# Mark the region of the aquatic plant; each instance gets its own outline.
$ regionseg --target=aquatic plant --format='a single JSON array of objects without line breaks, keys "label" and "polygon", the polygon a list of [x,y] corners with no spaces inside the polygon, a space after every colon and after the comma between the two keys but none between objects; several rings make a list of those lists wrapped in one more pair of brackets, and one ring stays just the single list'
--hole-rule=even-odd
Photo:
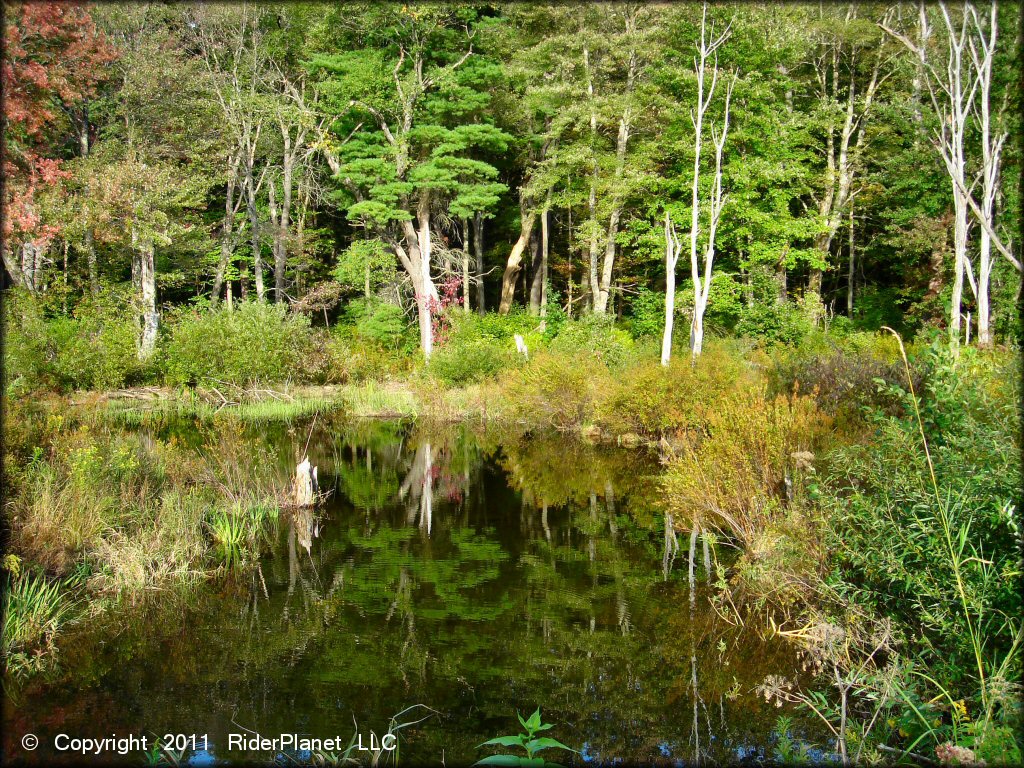
[{"label": "aquatic plant", "polygon": [[72,614],[74,603],[66,595],[67,585],[52,581],[37,573],[23,572],[16,575],[9,572],[5,579],[3,603],[3,648],[7,672],[20,676],[39,669],[44,662],[43,657],[53,650],[55,639]]},{"label": "aquatic plant", "polygon": [[488,756],[478,761],[473,765],[516,766],[552,766],[557,764],[548,762],[541,758],[536,757],[537,753],[547,749],[555,749],[575,753],[577,751],[550,737],[539,737],[535,734],[551,729],[554,725],[542,722],[539,706],[527,720],[517,713],[517,717],[524,730],[521,734],[495,737],[483,743],[479,747],[489,746],[518,747],[526,753],[525,757],[521,755],[502,754]]}]

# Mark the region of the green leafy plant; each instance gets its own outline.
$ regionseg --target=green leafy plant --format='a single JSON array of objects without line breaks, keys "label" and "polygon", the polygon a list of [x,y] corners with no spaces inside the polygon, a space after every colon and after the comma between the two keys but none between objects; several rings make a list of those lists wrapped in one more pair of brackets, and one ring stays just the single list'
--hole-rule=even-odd
[{"label": "green leafy plant", "polygon": [[500,736],[484,742],[480,747],[492,745],[507,747],[518,747],[526,752],[526,756],[507,754],[491,755],[480,760],[474,765],[515,766],[554,766],[559,764],[548,762],[542,757],[537,757],[537,753],[546,749],[558,749],[574,753],[578,752],[551,737],[539,737],[535,734],[551,729],[554,724],[542,723],[540,707],[527,719],[516,713],[524,731],[518,735]]}]

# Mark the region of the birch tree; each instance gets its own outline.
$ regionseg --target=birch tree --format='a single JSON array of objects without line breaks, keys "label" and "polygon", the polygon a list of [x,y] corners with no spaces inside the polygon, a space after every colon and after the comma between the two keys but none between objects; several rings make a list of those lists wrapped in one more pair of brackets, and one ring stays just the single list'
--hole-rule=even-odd
[{"label": "birch tree", "polygon": [[[946,60],[942,72],[928,59],[928,52],[907,36],[883,23],[882,28],[901,41],[923,65],[924,75],[932,106],[940,124],[934,139],[951,183],[954,213],[953,219],[954,279],[951,298],[949,334],[951,346],[958,347],[962,333],[962,296],[968,261],[967,249],[970,223],[968,218],[969,198],[965,141],[979,79],[971,71],[969,59],[969,34],[970,10],[967,4],[962,5],[960,22],[956,24],[944,2],[940,4],[940,13],[946,32]],[[931,36],[928,14],[922,10],[918,18],[918,40],[928,40]]]},{"label": "birch tree", "polygon": [[[694,164],[691,182],[689,253],[694,295],[694,305],[689,344],[693,361],[701,354],[704,335],[703,321],[709,296],[715,253],[715,241],[722,210],[726,201],[722,182],[723,154],[729,128],[730,101],[737,76],[734,72],[726,86],[721,129],[710,126],[711,139],[715,156],[715,169],[709,198],[703,206],[700,193],[701,162],[707,113],[714,97],[720,74],[717,51],[731,36],[731,24],[716,36],[713,21],[709,29],[706,3],[702,11],[700,38],[694,64],[697,86],[696,106],[691,111],[691,120],[694,130]],[[682,248],[682,242],[676,233],[670,212],[665,213],[666,264],[666,312],[661,361],[666,367],[670,362],[674,316],[675,271]],[[698,251],[702,207],[707,208],[709,225],[704,244],[703,270],[699,261]]]},{"label": "birch tree", "polygon": [[992,114],[992,88],[993,68],[998,32],[998,11],[996,2],[991,2],[987,25],[973,6],[968,6],[974,33],[969,41],[969,51],[978,85],[978,99],[975,108],[980,133],[981,155],[981,204],[973,206],[980,222],[977,287],[978,346],[986,347],[992,345],[990,295],[991,274],[994,259],[992,237],[995,228],[996,200],[998,192],[1002,149],[1008,134],[998,126],[998,117]]}]

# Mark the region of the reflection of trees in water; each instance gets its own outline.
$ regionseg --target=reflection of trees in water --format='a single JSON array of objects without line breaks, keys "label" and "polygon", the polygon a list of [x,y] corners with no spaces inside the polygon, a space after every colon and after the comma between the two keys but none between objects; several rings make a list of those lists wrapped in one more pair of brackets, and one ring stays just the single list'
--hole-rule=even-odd
[{"label": "reflection of trees in water", "polygon": [[[691,536],[688,573],[671,571],[680,546],[672,520],[655,520],[644,494],[646,467],[631,457],[555,441],[487,448],[458,431],[442,434],[401,431],[381,441],[340,436],[315,459],[342,489],[345,471],[360,471],[370,484],[359,500],[337,492],[324,512],[319,538],[312,519],[292,518],[280,547],[258,576],[221,594],[205,592],[188,609],[189,635],[176,637],[182,614],[166,625],[152,625],[135,639],[138,657],[167,652],[190,670],[189,691],[218,691],[218,705],[265,729],[292,716],[296,707],[334,723],[338,706],[352,707],[360,720],[392,713],[414,700],[448,713],[459,726],[426,730],[417,736],[418,749],[460,760],[478,757],[475,745],[494,734],[487,729],[512,709],[543,705],[548,720],[565,726],[559,737],[601,759],[661,760],[666,749],[673,757],[728,758],[735,745],[761,741],[776,717],[748,694],[729,700],[737,688],[748,693],[768,674],[792,668],[787,651],[722,622],[703,599],[696,539]],[[169,707],[169,691],[138,705],[160,723],[156,707]],[[485,460],[490,454],[509,472],[508,486]],[[227,689],[220,687],[225,668],[238,676]],[[245,601],[245,621],[238,622],[238,606]]]}]

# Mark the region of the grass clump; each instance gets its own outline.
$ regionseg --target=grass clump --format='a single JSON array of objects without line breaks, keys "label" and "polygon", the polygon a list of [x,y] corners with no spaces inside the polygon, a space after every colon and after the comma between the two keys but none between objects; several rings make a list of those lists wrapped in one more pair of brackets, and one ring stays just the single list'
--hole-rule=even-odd
[{"label": "grass clump", "polygon": [[49,579],[38,573],[21,571],[19,557],[7,556],[3,601],[3,647],[6,671],[20,678],[41,669],[47,657],[55,652],[55,641],[63,626],[70,620],[75,604],[67,597],[68,585]]}]

